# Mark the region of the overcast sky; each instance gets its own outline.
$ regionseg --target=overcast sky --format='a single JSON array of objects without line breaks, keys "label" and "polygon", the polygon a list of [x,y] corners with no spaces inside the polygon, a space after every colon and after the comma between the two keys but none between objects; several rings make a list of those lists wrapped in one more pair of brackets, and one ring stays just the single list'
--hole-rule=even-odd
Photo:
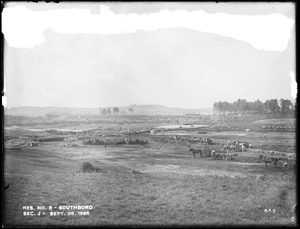
[{"label": "overcast sky", "polygon": [[296,96],[295,75],[295,7],[292,3],[253,3],[79,3],[8,3],[2,14],[2,27],[5,38],[4,65],[4,78],[7,107],[26,106],[93,107],[124,106],[132,104],[160,104],[172,107],[193,108],[210,108],[216,100],[232,102],[240,98],[252,101],[259,99],[264,102],[266,99],[281,98],[293,100]]}]

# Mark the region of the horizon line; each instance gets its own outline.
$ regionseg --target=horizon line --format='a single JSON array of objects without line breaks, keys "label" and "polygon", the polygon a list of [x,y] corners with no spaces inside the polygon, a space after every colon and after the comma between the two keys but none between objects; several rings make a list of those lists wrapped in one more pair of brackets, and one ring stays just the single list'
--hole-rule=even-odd
[{"label": "horizon line", "polygon": [[201,107],[196,108],[192,108],[174,107],[170,107],[165,105],[159,104],[130,104],[132,105],[114,106],[108,106],[90,107],[70,107],[64,106],[66,107],[58,106],[37,106],[31,105],[23,106],[5,107],[3,108],[6,109],[24,108],[60,108],[77,109],[94,109],[107,108],[111,108],[118,107],[118,108],[122,107],[126,107],[143,106],[158,106],[175,109],[187,109],[185,110],[192,109],[213,109],[213,107],[209,107],[199,108]]},{"label": "horizon line", "polygon": [[[192,109],[213,109],[213,105],[210,107],[199,107],[195,108],[188,107],[190,108],[178,107],[173,107],[165,105],[159,104],[134,104],[119,106],[107,106],[89,107],[71,107],[53,106],[37,106],[33,105],[19,106],[8,107],[3,105],[1,106],[5,108],[4,109],[23,108],[33,107],[38,108],[61,108],[80,109],[95,109],[106,108],[110,108],[119,107],[117,108],[123,107],[142,106],[159,106],[176,109],[187,109],[185,110]],[[280,99],[276,98],[272,98],[270,99],[265,99],[265,102],[262,101],[264,100],[256,99],[252,101],[245,99],[239,99],[241,100],[245,100],[248,102],[254,102],[258,100],[264,103],[268,100],[278,99],[277,100],[279,103]],[[224,102],[233,103],[237,101],[238,99],[232,102],[226,101],[217,101],[213,103]],[[287,99],[290,100],[292,102],[296,103],[297,99],[295,98],[291,99]],[[285,98],[280,98],[283,99]]]}]

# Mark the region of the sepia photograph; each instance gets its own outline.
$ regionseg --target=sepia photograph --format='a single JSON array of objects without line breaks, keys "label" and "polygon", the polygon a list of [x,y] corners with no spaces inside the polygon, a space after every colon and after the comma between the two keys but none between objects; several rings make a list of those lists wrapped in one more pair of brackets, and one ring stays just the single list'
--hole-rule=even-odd
[{"label": "sepia photograph", "polygon": [[3,151],[2,156],[2,227],[10,228],[47,227],[161,227],[188,227],[283,226],[297,227],[297,89],[296,66],[296,2],[48,2],[32,2],[2,2],[3,65],[2,114]]}]

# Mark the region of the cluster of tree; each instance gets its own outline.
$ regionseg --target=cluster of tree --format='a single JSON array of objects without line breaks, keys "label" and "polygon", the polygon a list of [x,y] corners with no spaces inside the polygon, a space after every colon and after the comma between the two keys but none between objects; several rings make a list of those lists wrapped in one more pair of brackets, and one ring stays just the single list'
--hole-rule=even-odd
[{"label": "cluster of tree", "polygon": [[[119,114],[120,112],[118,107],[109,107],[107,108],[100,108],[100,114],[103,115]],[[134,113],[134,109],[130,107],[128,110],[129,113]]]},{"label": "cluster of tree", "polygon": [[265,114],[278,115],[282,115],[282,116],[291,114],[295,113],[295,112],[297,108],[296,102],[294,105],[290,100],[286,99],[280,99],[279,101],[276,99],[266,100],[264,103],[259,100],[257,100],[253,102],[249,102],[244,99],[238,99],[238,100],[232,103],[226,102],[227,101],[221,102],[221,101],[213,103],[214,113],[215,114],[229,114],[246,113]]},{"label": "cluster of tree", "polygon": [[100,108],[100,112],[103,116],[104,115],[119,114],[119,109],[118,107],[114,107],[112,108],[108,107],[107,109],[105,108]]}]

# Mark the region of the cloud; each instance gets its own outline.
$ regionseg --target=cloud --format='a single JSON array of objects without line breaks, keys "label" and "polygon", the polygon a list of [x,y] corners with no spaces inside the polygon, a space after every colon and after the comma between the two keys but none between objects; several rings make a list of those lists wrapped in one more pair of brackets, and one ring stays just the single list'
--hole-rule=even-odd
[{"label": "cloud", "polygon": [[42,11],[32,11],[22,5],[4,8],[2,16],[3,22],[3,31],[6,39],[11,46],[18,48],[31,48],[44,42],[43,32],[47,29],[51,29],[55,32],[73,34],[81,33],[86,34],[103,34],[101,35],[114,34],[133,33],[139,30],[150,31],[154,31],[162,29],[181,27],[202,32],[212,33],[229,37],[246,42],[250,44],[257,49],[269,51],[282,51],[286,49],[289,41],[294,24],[294,20],[287,17],[281,14],[257,15],[235,15],[220,13],[211,14],[201,10],[189,12],[185,10],[173,10],[175,11],[163,10],[157,13],[143,14],[115,14],[107,6],[103,5],[99,6],[101,10],[99,14],[91,14],[88,9],[65,9]]}]

